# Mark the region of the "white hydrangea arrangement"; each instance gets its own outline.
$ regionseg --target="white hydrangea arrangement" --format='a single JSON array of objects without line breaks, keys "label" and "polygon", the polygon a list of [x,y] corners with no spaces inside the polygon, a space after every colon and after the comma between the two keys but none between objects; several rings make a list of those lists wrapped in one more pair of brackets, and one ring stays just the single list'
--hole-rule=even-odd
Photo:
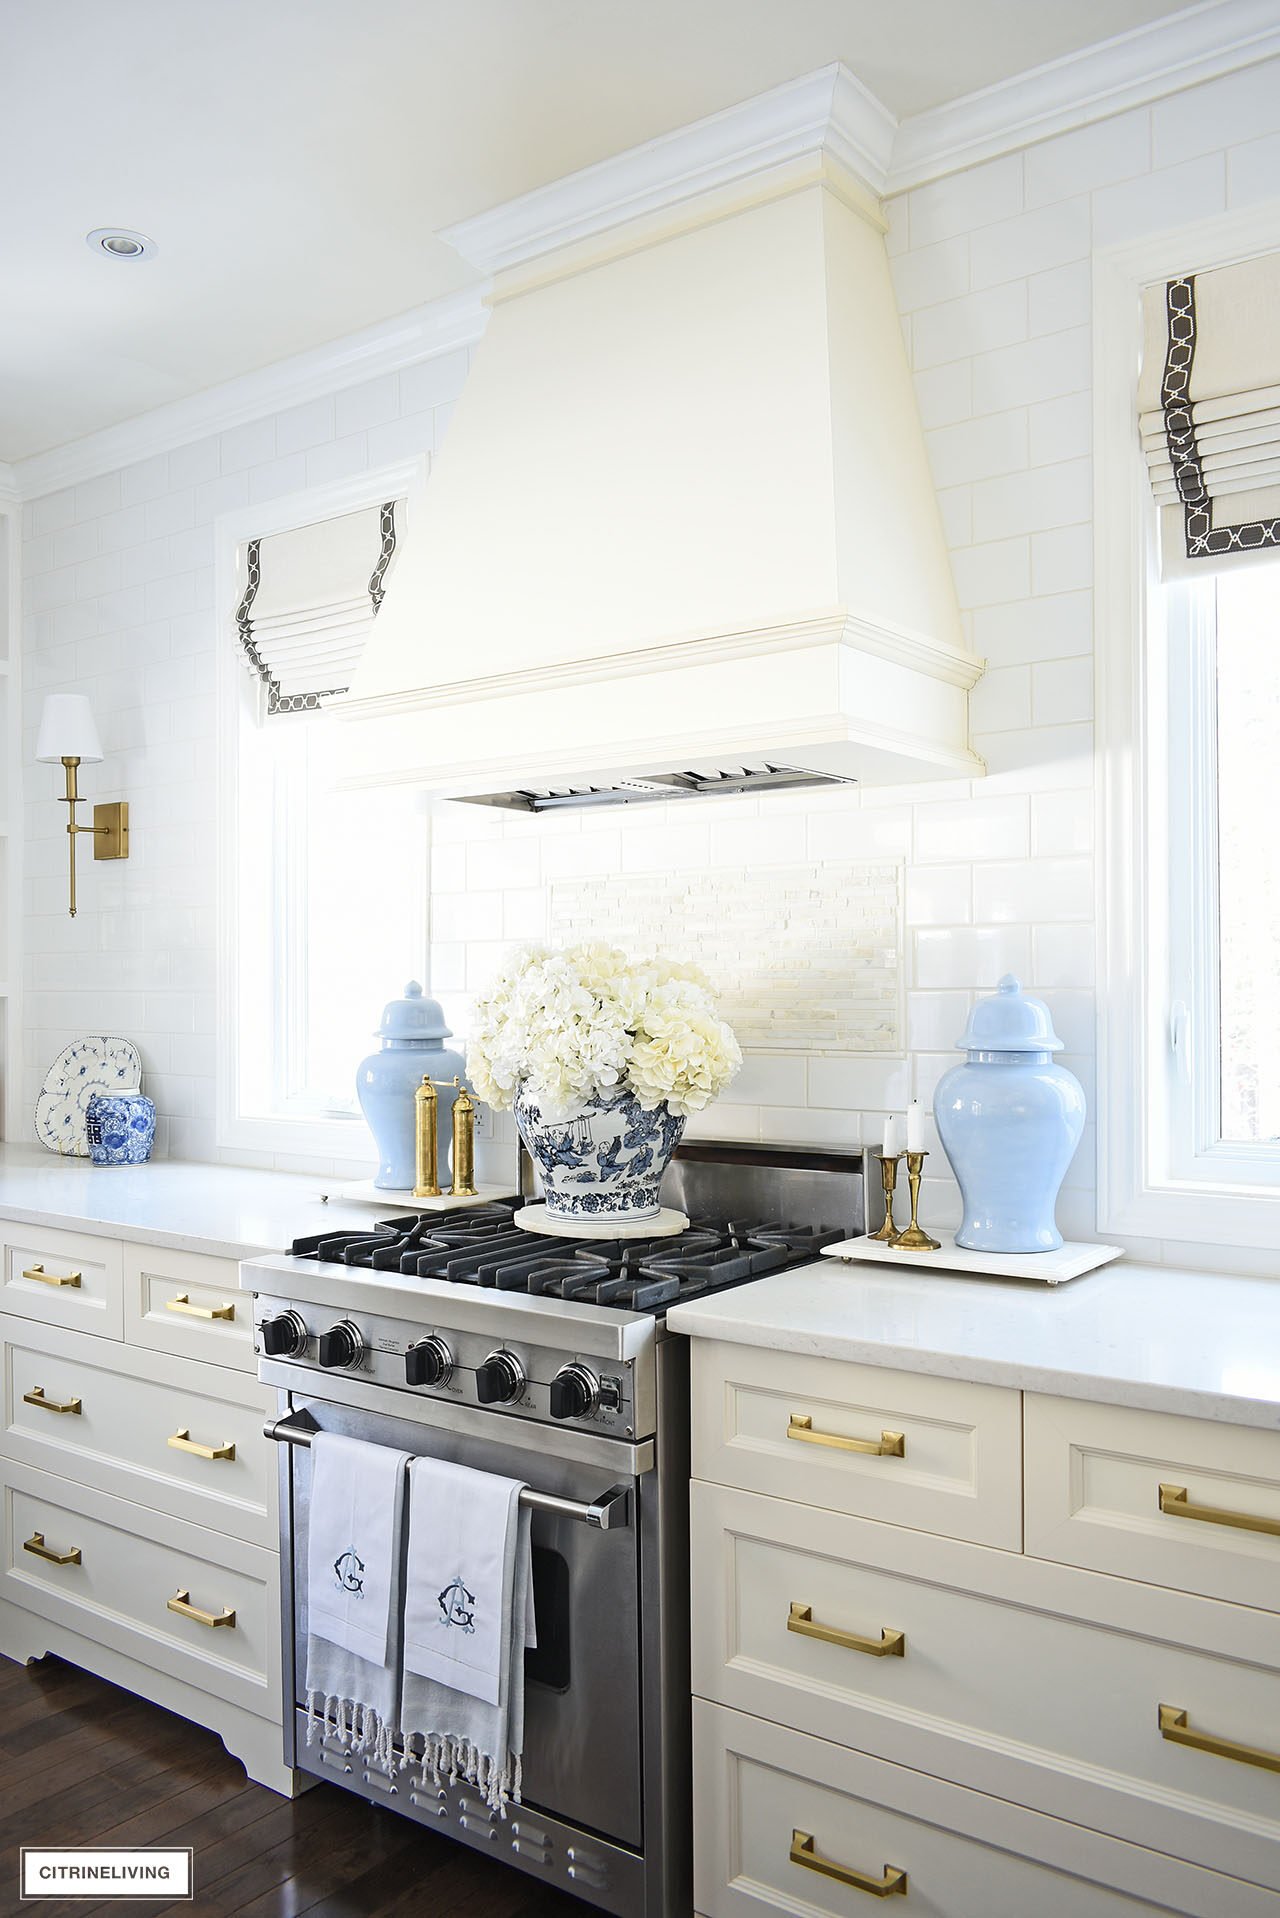
[{"label": "white hydrangea arrangement", "polygon": [[742,1064],[742,1054],[732,1029],[719,1017],[714,989],[699,968],[659,958],[635,960],[605,943],[589,943],[561,950],[535,945],[519,951],[477,1002],[467,1056],[468,1074],[477,1097],[496,1109],[508,1109],[521,1085],[546,1121],[559,1124],[579,1117],[595,1101],[629,1089],[647,1109],[665,1104],[682,1117],[705,1108],[728,1084]]}]

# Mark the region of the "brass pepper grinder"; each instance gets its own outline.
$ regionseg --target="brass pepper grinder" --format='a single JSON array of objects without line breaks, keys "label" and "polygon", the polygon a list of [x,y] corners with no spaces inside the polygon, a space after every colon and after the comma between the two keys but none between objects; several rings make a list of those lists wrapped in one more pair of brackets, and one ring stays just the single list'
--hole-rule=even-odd
[{"label": "brass pepper grinder", "polygon": [[918,1223],[918,1209],[924,1157],[928,1156],[925,1151],[910,1151],[906,1153],[911,1204],[911,1216],[909,1225],[892,1241],[894,1249],[905,1250],[928,1250],[939,1249],[940,1242],[928,1235]]},{"label": "brass pepper grinder", "polygon": [[882,1155],[880,1158],[880,1168],[884,1195],[885,1217],[881,1227],[869,1236],[876,1241],[893,1242],[899,1236],[893,1213],[894,1197],[901,1154]]},{"label": "brass pepper grinder", "polygon": [[424,1075],[415,1092],[415,1182],[413,1194],[414,1198],[433,1198],[442,1196],[437,1171],[437,1123],[438,1099],[435,1086],[428,1074]]},{"label": "brass pepper grinder", "polygon": [[452,1116],[452,1157],[453,1171],[451,1195],[457,1197],[478,1196],[474,1178],[474,1157],[476,1110],[474,1101],[460,1079],[455,1076],[453,1083],[457,1090]]}]

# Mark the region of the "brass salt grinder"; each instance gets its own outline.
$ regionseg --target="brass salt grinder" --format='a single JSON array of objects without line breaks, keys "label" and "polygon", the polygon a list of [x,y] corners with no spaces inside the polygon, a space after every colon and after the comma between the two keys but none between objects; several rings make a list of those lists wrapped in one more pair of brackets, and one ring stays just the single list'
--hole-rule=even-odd
[{"label": "brass salt grinder", "polygon": [[[415,1092],[415,1198],[433,1198],[443,1195],[438,1180],[437,1151],[438,1096],[435,1083],[425,1075]],[[453,1171],[450,1195],[457,1197],[478,1196],[474,1180],[475,1103],[460,1079],[455,1077],[451,1083],[458,1090],[452,1113]]]}]

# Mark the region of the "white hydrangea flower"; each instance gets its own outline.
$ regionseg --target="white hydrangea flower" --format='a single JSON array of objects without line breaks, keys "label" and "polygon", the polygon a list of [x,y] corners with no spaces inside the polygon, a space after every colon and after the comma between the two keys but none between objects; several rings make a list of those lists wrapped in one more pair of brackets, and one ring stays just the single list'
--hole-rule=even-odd
[{"label": "white hydrangea flower", "polygon": [[598,1099],[619,1091],[632,1091],[646,1107],[666,1102],[680,1116],[705,1108],[729,1082],[743,1061],[733,1030],[718,1015],[714,990],[699,967],[653,956],[635,960],[608,944],[594,941],[559,952],[539,944],[522,948],[477,1001],[467,1067],[477,1097],[497,1109],[510,1108],[521,1085],[546,1119],[558,1124],[577,1117]]}]

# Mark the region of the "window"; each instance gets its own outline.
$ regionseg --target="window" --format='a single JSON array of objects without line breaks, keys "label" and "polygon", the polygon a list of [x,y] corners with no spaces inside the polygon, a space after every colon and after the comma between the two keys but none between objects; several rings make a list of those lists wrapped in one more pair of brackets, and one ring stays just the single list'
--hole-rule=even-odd
[{"label": "window", "polygon": [[1169,774],[1167,874],[1168,916],[1166,1000],[1169,1007],[1168,1167],[1171,1177],[1192,1183],[1280,1188],[1280,839],[1276,832],[1276,756],[1280,726],[1280,562],[1171,587],[1168,627]]},{"label": "window", "polygon": [[1098,1183],[1100,1230],[1201,1247],[1207,1263],[1243,1264],[1280,1246],[1280,787],[1280,421],[1266,400],[1280,375],[1280,339],[1266,312],[1280,283],[1280,216],[1260,207],[1184,235],[1161,235],[1095,258],[1095,561],[1100,799]]},{"label": "window", "polygon": [[415,473],[396,472],[221,521],[216,536],[222,634],[222,764],[218,1108],[218,1144],[327,1161],[364,1161],[372,1151],[355,1096],[355,1067],[372,1048],[381,1008],[413,977],[427,978],[429,818],[424,798],[407,787],[346,790],[342,784],[344,722],[331,700],[346,682],[393,570],[394,528],[387,503],[395,499],[396,526]]}]

